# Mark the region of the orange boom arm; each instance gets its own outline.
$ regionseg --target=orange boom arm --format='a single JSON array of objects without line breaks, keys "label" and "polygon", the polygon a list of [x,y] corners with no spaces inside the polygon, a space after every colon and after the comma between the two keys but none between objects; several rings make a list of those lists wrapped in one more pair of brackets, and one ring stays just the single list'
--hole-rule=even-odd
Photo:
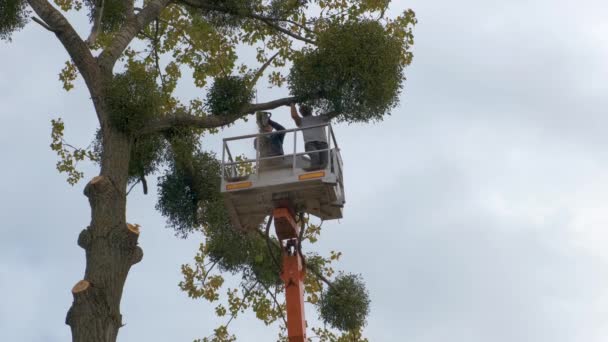
[{"label": "orange boom arm", "polygon": [[286,208],[276,208],[273,212],[276,233],[281,245],[282,253],[283,267],[281,277],[285,284],[286,301],[287,309],[287,326],[289,342],[306,342],[306,325],[304,303],[304,284],[305,272],[299,246],[299,229],[295,221],[292,211]]}]

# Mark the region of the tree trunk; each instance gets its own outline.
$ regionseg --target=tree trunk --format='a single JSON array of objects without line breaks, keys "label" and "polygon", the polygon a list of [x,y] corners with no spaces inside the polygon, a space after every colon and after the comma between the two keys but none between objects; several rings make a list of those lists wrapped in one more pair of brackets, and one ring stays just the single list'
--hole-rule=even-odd
[{"label": "tree trunk", "polygon": [[74,301],[67,314],[66,322],[71,328],[73,342],[115,342],[119,328],[123,325],[120,310],[120,303],[126,278],[131,266],[142,259],[144,253],[137,244],[139,232],[136,227],[128,225],[126,221],[126,191],[131,143],[128,136],[115,130],[106,123],[103,128],[103,150],[100,175],[93,178],[85,187],[84,193],[89,199],[91,210],[91,225],[81,232],[78,238],[78,245],[84,249],[86,254],[86,266],[84,279],[78,282],[72,290]]}]

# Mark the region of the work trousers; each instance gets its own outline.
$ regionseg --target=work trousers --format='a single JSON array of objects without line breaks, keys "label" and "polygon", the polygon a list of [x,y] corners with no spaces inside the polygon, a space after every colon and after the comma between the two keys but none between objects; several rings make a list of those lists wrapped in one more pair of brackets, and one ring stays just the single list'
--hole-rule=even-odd
[{"label": "work trousers", "polygon": [[[309,153],[308,154],[311,160],[311,167],[320,169],[327,167],[328,157],[329,151],[321,151],[323,152]],[[328,148],[328,144],[326,142],[316,141],[305,142],[305,148],[306,152],[321,150],[324,150]]]}]

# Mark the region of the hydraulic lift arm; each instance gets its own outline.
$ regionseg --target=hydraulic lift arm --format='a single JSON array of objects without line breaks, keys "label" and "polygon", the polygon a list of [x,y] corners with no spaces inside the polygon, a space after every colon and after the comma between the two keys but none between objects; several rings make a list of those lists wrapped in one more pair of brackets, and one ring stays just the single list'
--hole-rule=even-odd
[{"label": "hydraulic lift arm", "polygon": [[295,221],[295,213],[291,210],[287,208],[275,208],[273,212],[276,233],[281,246],[283,266],[282,267],[281,278],[284,282],[285,286],[287,313],[287,326],[289,342],[306,342],[306,325],[304,305],[304,284],[305,272],[303,258],[300,252],[299,229]]}]

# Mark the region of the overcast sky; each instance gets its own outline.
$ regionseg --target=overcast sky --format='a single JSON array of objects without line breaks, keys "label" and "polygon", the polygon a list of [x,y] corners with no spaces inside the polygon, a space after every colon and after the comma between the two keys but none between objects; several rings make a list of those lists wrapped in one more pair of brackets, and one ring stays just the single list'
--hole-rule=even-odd
[{"label": "overcast sky", "polygon": [[[407,71],[408,80],[400,104],[385,121],[376,125],[338,125],[335,130],[343,151],[347,197],[344,220],[325,223],[321,243],[308,249],[323,253],[335,249],[345,252],[339,268],[364,275],[373,302],[366,333],[371,341],[446,342],[513,342],[518,341],[608,342],[608,231],[608,142],[606,109],[608,105],[608,2],[599,0],[421,1],[395,2],[394,12],[407,6],[415,9],[420,22],[415,30],[414,62]],[[15,36],[12,44],[0,43],[0,341],[68,341],[71,333],[63,320],[72,300],[70,289],[84,274],[84,252],[75,242],[79,232],[89,224],[89,205],[82,193],[85,181],[71,188],[55,170],[56,157],[50,149],[50,118],[64,117],[67,139],[73,144],[87,146],[96,130],[95,115],[81,80],[77,89],[66,94],[56,76],[68,57],[56,39],[33,22]],[[146,256],[130,270],[121,309],[126,326],[120,330],[119,341],[188,341],[208,335],[218,323],[208,302],[191,300],[176,287],[181,278],[178,266],[191,260],[202,237],[176,239],[155,209],[155,186],[147,197],[136,191],[129,197],[128,220],[143,225],[140,242]],[[230,326],[242,341],[271,341],[277,331],[248,316]],[[219,138],[253,131],[253,122],[240,123],[203,143],[210,149],[219,150]],[[272,117],[291,126],[287,108],[281,108]],[[271,99],[277,92],[259,89],[260,100]],[[87,179],[96,175],[97,169],[84,164]]]}]

